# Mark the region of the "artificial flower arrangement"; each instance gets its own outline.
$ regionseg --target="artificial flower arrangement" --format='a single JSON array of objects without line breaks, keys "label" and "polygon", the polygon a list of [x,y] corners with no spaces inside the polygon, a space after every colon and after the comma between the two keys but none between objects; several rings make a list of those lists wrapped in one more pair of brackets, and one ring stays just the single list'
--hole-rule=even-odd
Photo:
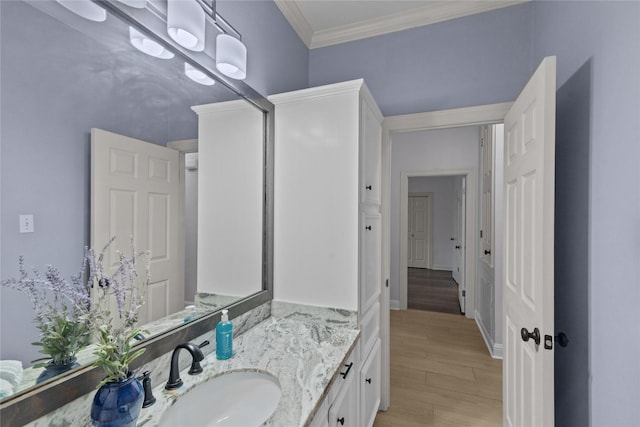
[{"label": "artificial flower arrangement", "polygon": [[[46,272],[43,276],[33,267],[31,277],[25,268],[23,256],[19,257],[20,277],[8,279],[1,282],[3,286],[16,289],[27,294],[31,300],[36,316],[34,320],[41,333],[40,341],[32,343],[43,348],[39,351],[48,356],[43,363],[38,363],[35,367],[75,363],[75,356],[79,349],[90,343],[93,335],[95,349],[93,353],[97,358],[92,365],[101,367],[106,375],[98,387],[106,383],[126,380],[131,375],[129,364],[144,352],[144,348],[134,350],[135,336],[143,331],[137,327],[139,309],[143,302],[141,288],[146,289],[150,276],[148,253],[144,254],[146,284],[140,287],[136,266],[138,258],[132,241],[130,257],[119,251],[114,252],[118,259],[116,271],[108,272],[103,263],[106,253],[114,242],[114,237],[97,255],[93,249],[86,248],[80,272],[67,280],[51,265],[46,266]],[[89,269],[88,277],[84,278],[87,265]]]},{"label": "artificial flower arrangement", "polygon": [[120,251],[115,251],[115,255],[118,259],[117,269],[109,274],[103,264],[106,252],[113,242],[115,237],[103,249],[97,257],[93,249],[87,249],[85,258],[89,268],[89,283],[93,284],[95,295],[93,301],[93,305],[87,315],[91,329],[96,339],[94,354],[97,358],[93,365],[102,368],[106,375],[98,387],[106,383],[126,380],[131,374],[129,367],[132,361],[144,353],[145,348],[134,350],[135,337],[144,331],[137,326],[139,318],[139,310],[143,302],[143,297],[141,289],[145,289],[150,279],[150,272],[149,253],[144,253],[145,283],[139,287],[139,278],[136,269],[136,263],[138,259],[133,243],[131,245],[131,256],[126,256]]},{"label": "artificial flower arrangement", "polygon": [[31,276],[24,265],[24,258],[19,256],[19,278],[11,278],[1,282],[2,286],[18,290],[26,294],[30,299],[36,315],[34,321],[41,334],[40,340],[31,344],[42,348],[38,351],[48,356],[35,361],[34,367],[62,366],[74,364],[77,351],[87,344],[89,336],[89,324],[86,319],[86,313],[90,305],[90,289],[88,284],[82,280],[84,273],[84,262],[79,274],[66,280],[57,269],[50,265],[46,266],[46,271],[43,276],[37,269],[33,268]]}]

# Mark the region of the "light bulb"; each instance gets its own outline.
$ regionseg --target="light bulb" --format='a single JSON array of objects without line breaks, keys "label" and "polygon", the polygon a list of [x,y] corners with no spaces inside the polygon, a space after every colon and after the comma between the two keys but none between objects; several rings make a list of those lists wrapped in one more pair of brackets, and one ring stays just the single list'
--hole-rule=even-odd
[{"label": "light bulb", "polygon": [[185,48],[195,51],[203,51],[205,43],[205,13],[201,6],[194,0],[168,0],[167,7],[167,32],[172,39]]},{"label": "light bulb", "polygon": [[215,84],[215,80],[207,76],[206,74],[187,63],[185,63],[185,74],[192,80],[197,83],[204,85],[210,86]]},{"label": "light bulb", "polygon": [[137,49],[151,56],[163,59],[170,59],[174,57],[174,54],[166,49],[161,45],[139,31],[132,27],[129,27],[130,37],[130,43]]},{"label": "light bulb", "polygon": [[232,78],[241,80],[246,78],[246,64],[247,50],[243,43],[239,40],[227,34],[219,34],[216,39],[216,68],[224,74]]},{"label": "light bulb", "polygon": [[89,0],[57,0],[59,4],[77,15],[89,20],[96,22],[102,22],[106,20],[106,11],[101,7]]}]

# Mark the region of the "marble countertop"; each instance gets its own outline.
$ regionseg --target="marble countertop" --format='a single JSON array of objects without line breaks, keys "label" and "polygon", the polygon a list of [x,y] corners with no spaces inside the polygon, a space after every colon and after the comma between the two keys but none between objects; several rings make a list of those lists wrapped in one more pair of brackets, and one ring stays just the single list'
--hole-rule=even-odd
[{"label": "marble countertop", "polygon": [[176,390],[166,391],[163,384],[154,386],[154,394],[157,400],[153,406],[143,409],[138,420],[138,425],[150,426],[157,425],[164,411],[181,396],[199,384],[228,372],[239,371],[260,371],[272,374],[279,382],[282,394],[280,401],[274,413],[263,425],[277,427],[304,426],[310,422],[342,364],[353,348],[359,335],[356,312],[283,303],[273,301],[271,316],[240,336],[234,339],[234,357],[224,361],[217,360],[214,353],[207,356],[201,363],[204,372],[195,376],[188,375],[186,371],[180,372],[184,385]]}]

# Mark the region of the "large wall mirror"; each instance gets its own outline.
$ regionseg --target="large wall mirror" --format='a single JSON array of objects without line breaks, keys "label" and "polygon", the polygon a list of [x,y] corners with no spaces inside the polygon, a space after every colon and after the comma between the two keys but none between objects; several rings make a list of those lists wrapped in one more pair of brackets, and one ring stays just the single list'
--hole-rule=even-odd
[{"label": "large wall mirror", "polygon": [[[272,105],[243,82],[229,79],[218,73],[208,52],[195,54],[181,48],[160,32],[166,7],[165,1],[148,1],[146,9],[134,9],[117,2],[100,2],[108,14],[102,23],[83,19],[53,0],[0,2],[0,67],[1,255],[0,274],[2,279],[19,276],[18,258],[23,255],[25,265],[43,271],[46,265],[54,265],[66,278],[78,272],[86,245],[99,250],[104,242],[118,233],[114,246],[127,251],[131,235],[138,249],[151,251],[152,281],[145,294],[144,335],[139,337],[141,346],[195,324],[225,306],[233,306],[236,314],[271,298],[272,192]],[[50,386],[72,372],[53,379],[41,378],[42,368],[32,369],[32,361],[42,356],[33,344],[40,334],[33,323],[35,314],[27,296],[13,289],[1,288],[0,359],[21,362],[23,369],[19,386],[2,397],[3,408],[21,396]],[[163,162],[156,175],[178,183],[177,192],[170,195],[144,194],[147,204],[146,220],[133,219],[122,212],[141,214],[141,209],[127,198],[109,174],[126,173],[131,158],[140,158],[136,144],[175,148],[177,166]],[[239,141],[209,133],[208,141],[198,140],[198,110],[212,104],[237,106],[246,103],[246,118],[237,122],[243,127],[242,148],[208,149],[208,156],[197,156],[204,143],[222,147]],[[137,50],[130,41],[139,31],[156,33],[156,39],[166,50],[162,57],[154,57]],[[203,265],[227,265],[238,271],[243,283],[234,285],[234,270],[221,276],[204,269]],[[95,147],[113,142],[126,144],[123,158]],[[78,352],[78,371],[91,363],[91,351]],[[233,180],[216,174],[216,166],[233,165]],[[34,231],[20,232],[20,215],[29,215]],[[232,195],[234,203],[220,200],[225,194]],[[219,234],[237,226],[239,233]],[[198,210],[208,213],[198,224]],[[234,218],[243,218],[237,223],[224,223]]]}]

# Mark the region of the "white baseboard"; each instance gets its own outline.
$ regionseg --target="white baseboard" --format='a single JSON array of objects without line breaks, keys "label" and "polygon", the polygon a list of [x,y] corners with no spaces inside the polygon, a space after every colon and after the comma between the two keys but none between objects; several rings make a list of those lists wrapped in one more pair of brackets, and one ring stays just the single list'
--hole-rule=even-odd
[{"label": "white baseboard", "polygon": [[503,359],[503,344],[495,344],[492,338],[483,323],[480,315],[476,310],[475,315],[475,320],[490,354],[494,359]]},{"label": "white baseboard", "polygon": [[390,300],[389,302],[389,306],[391,310],[400,310],[400,304],[399,300]]},{"label": "white baseboard", "polygon": [[452,271],[452,267],[451,266],[441,265],[435,265],[430,269],[434,270],[443,271]]}]

